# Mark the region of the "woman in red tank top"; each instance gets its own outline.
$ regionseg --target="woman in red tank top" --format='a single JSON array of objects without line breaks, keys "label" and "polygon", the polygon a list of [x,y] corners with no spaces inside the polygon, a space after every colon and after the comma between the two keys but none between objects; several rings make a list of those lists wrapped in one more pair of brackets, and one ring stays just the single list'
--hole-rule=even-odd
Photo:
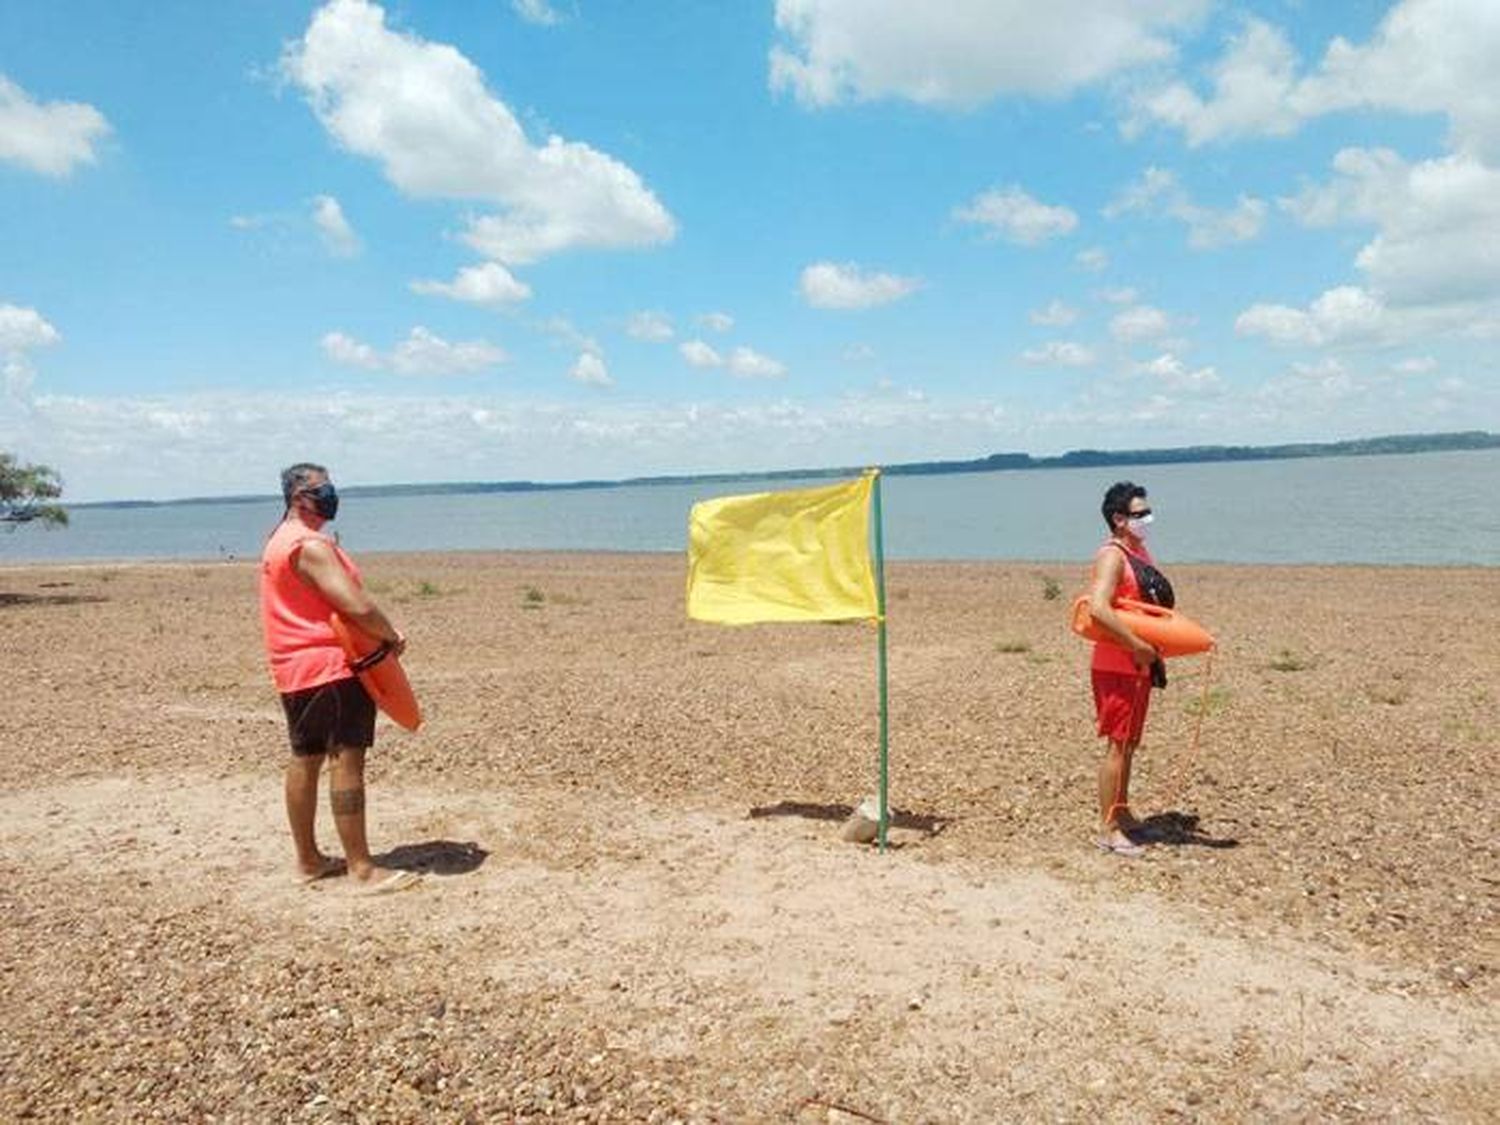
[{"label": "woman in red tank top", "polygon": [[1131,837],[1138,824],[1127,804],[1132,757],[1141,739],[1152,689],[1151,669],[1158,657],[1152,646],[1132,633],[1111,607],[1117,598],[1141,598],[1131,559],[1150,564],[1152,560],[1144,541],[1152,515],[1145,488],[1125,480],[1107,489],[1101,510],[1111,534],[1095,555],[1089,608],[1094,620],[1115,636],[1115,643],[1096,643],[1090,667],[1099,735],[1109,742],[1098,776],[1100,828],[1096,843],[1101,850],[1133,858],[1144,854],[1144,848]]}]

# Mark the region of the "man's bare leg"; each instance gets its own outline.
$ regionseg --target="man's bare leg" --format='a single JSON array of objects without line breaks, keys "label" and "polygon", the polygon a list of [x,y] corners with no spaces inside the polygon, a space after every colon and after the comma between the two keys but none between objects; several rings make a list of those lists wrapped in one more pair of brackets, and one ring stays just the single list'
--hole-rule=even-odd
[{"label": "man's bare leg", "polygon": [[1125,854],[1138,855],[1143,850],[1126,835],[1126,830],[1134,826],[1135,820],[1128,807],[1128,793],[1131,765],[1136,742],[1121,742],[1111,739],[1108,743],[1108,751],[1099,768],[1098,785],[1101,829],[1099,839],[1101,846]]},{"label": "man's bare leg", "polygon": [[322,853],[316,843],[315,826],[319,778],[324,755],[293,755],[288,759],[284,773],[285,804],[295,852],[297,874],[304,879],[318,879],[342,869],[339,861]]},{"label": "man's bare leg", "polygon": [[409,872],[400,872],[376,865],[369,851],[366,828],[364,771],[365,753],[363,748],[335,747],[330,752],[330,803],[336,828],[344,848],[350,876],[357,882],[369,888],[399,889],[417,881],[418,876]]}]

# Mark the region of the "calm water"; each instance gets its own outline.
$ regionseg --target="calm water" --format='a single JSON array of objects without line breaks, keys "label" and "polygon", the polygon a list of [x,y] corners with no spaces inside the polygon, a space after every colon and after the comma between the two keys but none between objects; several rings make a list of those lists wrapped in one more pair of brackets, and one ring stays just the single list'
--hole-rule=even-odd
[{"label": "calm water", "polygon": [[[1108,483],[1125,477],[1147,485],[1157,517],[1151,533],[1154,551],[1170,562],[1285,562],[1500,566],[1500,450],[1216,464],[1025,471],[886,478],[883,485],[887,555],[899,559],[1085,560],[1104,533],[1097,506]],[[689,505],[710,496],[829,483],[780,481],[766,484],[665,485],[535,493],[346,499],[335,529],[354,552],[390,550],[525,549],[683,551]],[[0,564],[52,560],[245,557],[255,555],[282,513],[279,501],[74,511],[69,529],[51,532],[32,527],[0,534]]]}]

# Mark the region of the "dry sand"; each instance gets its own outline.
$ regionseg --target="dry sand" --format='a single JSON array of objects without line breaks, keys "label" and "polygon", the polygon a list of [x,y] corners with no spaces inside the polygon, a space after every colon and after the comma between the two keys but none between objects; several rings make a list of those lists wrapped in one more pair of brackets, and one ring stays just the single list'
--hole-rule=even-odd
[{"label": "dry sand", "polygon": [[868,625],[717,628],[684,620],[679,557],[461,554],[364,557],[365,577],[411,638],[406,662],[429,718],[414,736],[383,723],[370,769],[372,836],[391,861],[430,872],[418,889],[382,899],[356,897],[341,879],[295,887],[279,798],[284,731],[260,653],[251,565],[37,567],[0,571],[0,651],[8,686],[0,726],[0,1120],[451,1120],[986,1121],[1009,1120],[1494,1120],[1500,1101],[1495,755],[1500,704],[1500,578],[1494,570],[1173,567],[1183,607],[1222,637],[1205,694],[1202,659],[1173,662],[1173,686],[1157,697],[1137,771],[1136,808],[1169,832],[1140,862],[1091,849],[1095,744],[1086,684],[1087,649],[1062,628],[1083,565],[896,564],[889,570],[892,798],[900,814],[887,855],[839,840],[842,817],[875,786],[874,636]]}]

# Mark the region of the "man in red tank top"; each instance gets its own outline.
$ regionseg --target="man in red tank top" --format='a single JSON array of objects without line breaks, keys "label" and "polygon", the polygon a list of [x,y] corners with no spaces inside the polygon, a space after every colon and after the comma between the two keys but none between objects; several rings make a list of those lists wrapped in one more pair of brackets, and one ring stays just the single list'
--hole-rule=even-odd
[{"label": "man in red tank top", "polygon": [[[391,644],[399,655],[406,641],[365,590],[354,562],[320,529],[338,513],[338,494],[324,466],[303,462],[281,473],[286,514],[264,548],[260,580],[261,617],[271,671],[286,714],[291,750],[284,777],[285,800],[300,881],[308,882],[346,872],[363,890],[374,893],[398,890],[417,884],[420,877],[411,872],[379,867],[371,857],[366,834],[364,766],[366,752],[373,744],[375,705],[351,670],[328,621],[334,610],[370,635]],[[316,844],[315,825],[319,777],[325,759],[329,762],[331,811],[346,859],[325,856]]]},{"label": "man in red tank top", "polygon": [[1132,757],[1141,740],[1152,687],[1151,668],[1158,658],[1153,647],[1130,631],[1111,606],[1118,597],[1140,600],[1141,594],[1128,556],[1149,564],[1152,560],[1143,540],[1152,517],[1145,488],[1125,480],[1115,484],[1106,492],[1101,510],[1111,536],[1096,552],[1089,608],[1094,619],[1116,637],[1115,642],[1095,644],[1090,668],[1099,736],[1108,739],[1108,750],[1097,775],[1101,824],[1097,844],[1102,850],[1136,858],[1146,850],[1130,836],[1137,823],[1127,804]]}]

